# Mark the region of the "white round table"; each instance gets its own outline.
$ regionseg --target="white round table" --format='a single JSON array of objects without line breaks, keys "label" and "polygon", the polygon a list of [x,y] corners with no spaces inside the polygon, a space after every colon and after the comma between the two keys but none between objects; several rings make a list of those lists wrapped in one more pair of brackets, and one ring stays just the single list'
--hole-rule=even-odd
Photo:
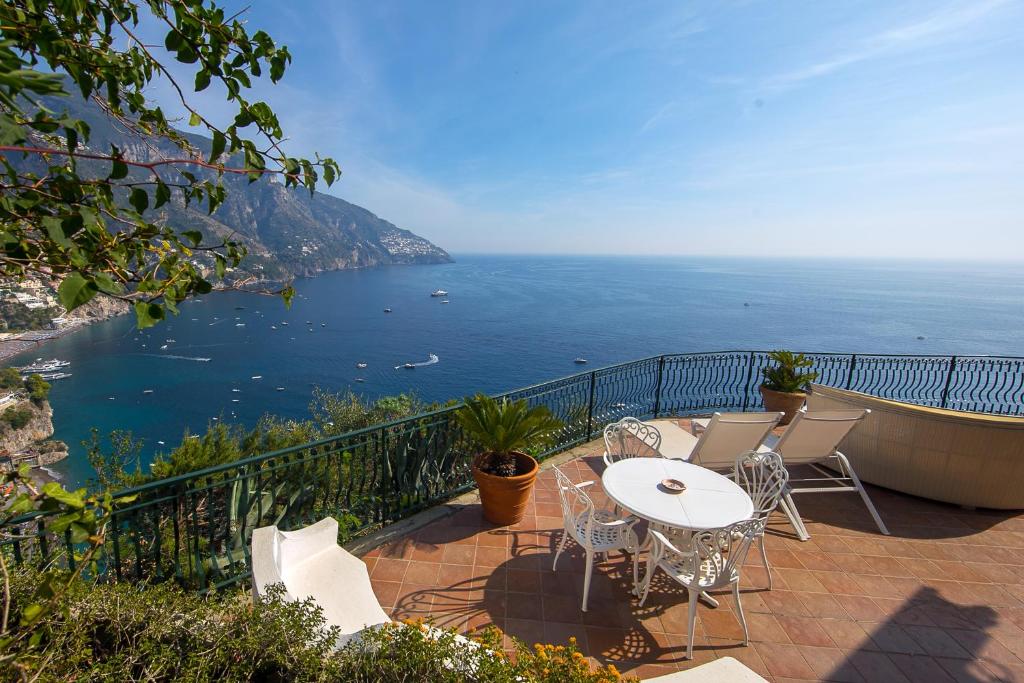
[{"label": "white round table", "polygon": [[[608,497],[620,507],[646,521],[689,531],[697,531],[724,527],[749,518],[753,513],[753,504],[748,494],[738,485],[724,476],[702,467],[687,462],[659,457],[637,457],[613,463],[602,475],[602,485]],[[681,493],[669,493],[658,484],[665,479],[675,479],[684,483],[687,489]],[[705,592],[699,596],[715,608],[719,603]],[[653,569],[649,566],[643,582],[650,580]]]},{"label": "white round table", "polygon": [[[691,463],[658,457],[639,457],[619,461],[608,467],[602,475],[602,484],[607,496],[620,507],[645,520],[671,527],[694,531],[724,527],[749,518],[753,513],[753,502],[743,489],[725,476]],[[675,479],[683,482],[687,489],[681,493],[668,493],[659,484],[664,479]]]}]

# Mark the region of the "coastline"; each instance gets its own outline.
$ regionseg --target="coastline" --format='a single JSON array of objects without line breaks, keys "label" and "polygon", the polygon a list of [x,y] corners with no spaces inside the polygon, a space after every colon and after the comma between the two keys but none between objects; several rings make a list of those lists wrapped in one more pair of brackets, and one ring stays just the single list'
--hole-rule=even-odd
[{"label": "coastline", "polygon": [[84,319],[56,330],[29,331],[16,333],[0,333],[0,363],[6,363],[13,357],[32,348],[41,348],[48,341],[62,337],[87,325],[107,319],[109,317]]}]

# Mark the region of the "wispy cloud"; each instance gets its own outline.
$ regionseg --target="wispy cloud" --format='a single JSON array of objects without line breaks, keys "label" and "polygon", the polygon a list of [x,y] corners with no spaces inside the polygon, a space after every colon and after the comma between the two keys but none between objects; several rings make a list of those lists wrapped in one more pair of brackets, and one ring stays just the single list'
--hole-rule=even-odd
[{"label": "wispy cloud", "polygon": [[838,71],[854,64],[878,58],[902,49],[908,49],[956,35],[963,28],[981,19],[1006,4],[1010,0],[988,0],[981,2],[973,1],[951,6],[936,12],[921,20],[877,33],[865,39],[859,47],[843,52],[806,66],[770,77],[764,83],[765,88],[771,90],[783,90]]}]

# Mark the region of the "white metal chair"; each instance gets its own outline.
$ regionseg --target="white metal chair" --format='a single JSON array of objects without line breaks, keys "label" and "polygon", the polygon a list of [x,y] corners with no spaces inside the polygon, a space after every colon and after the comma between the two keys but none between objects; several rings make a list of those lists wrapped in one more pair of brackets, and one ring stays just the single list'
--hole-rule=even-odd
[{"label": "white metal chair", "polygon": [[658,429],[652,425],[641,421],[634,417],[625,417],[618,421],[607,425],[604,431],[605,452],[603,457],[606,467],[619,460],[636,457],[660,455],[659,450],[662,438]]},{"label": "white metal chair", "polygon": [[564,521],[564,531],[553,560],[552,571],[556,569],[559,558],[570,536],[585,550],[586,558],[582,611],[586,611],[595,554],[619,550],[631,553],[633,557],[634,586],[638,584],[638,559],[639,541],[633,527],[640,519],[630,516],[622,519],[608,511],[596,509],[594,503],[583,489],[595,483],[591,481],[575,484],[556,466],[554,470],[559,491]]},{"label": "white metal chair", "polygon": [[[782,412],[751,412],[723,413],[715,412],[693,444],[689,452],[666,452],[665,457],[681,459],[700,465],[709,469],[728,469],[733,467],[738,456],[748,451],[757,450],[771,431],[783,416]],[[690,435],[681,430],[684,435]]]},{"label": "white metal chair", "polygon": [[[754,510],[752,517],[765,523],[784,497],[789,476],[782,458],[778,453],[770,451],[766,452],[750,451],[736,459],[733,474],[734,481],[747,492],[753,502]],[[768,574],[768,587],[770,591],[773,586],[771,571],[766,552],[764,540],[764,525],[757,536],[765,568]]]},{"label": "white metal chair", "polygon": [[749,634],[739,595],[740,568],[755,538],[763,532],[764,522],[759,519],[748,519],[724,528],[694,532],[683,550],[660,531],[651,528],[648,532],[651,537],[651,548],[643,583],[640,606],[645,602],[654,573],[660,568],[672,579],[684,586],[688,592],[688,637],[687,658],[692,658],[693,644],[693,630],[699,596],[704,592],[725,588],[731,585],[740,621],[744,631],[744,644],[748,644]]},{"label": "white metal chair", "polygon": [[[774,448],[783,458],[787,468],[798,465],[809,465],[825,478],[818,478],[794,480],[791,476],[785,502],[792,512],[791,519],[801,540],[808,540],[810,536],[789,494],[810,493],[858,492],[879,529],[886,536],[889,532],[848,460],[837,448],[846,436],[870,412],[867,408],[855,410],[799,411]],[[840,474],[824,469],[825,464]],[[795,484],[809,484],[809,486],[792,486]]]}]

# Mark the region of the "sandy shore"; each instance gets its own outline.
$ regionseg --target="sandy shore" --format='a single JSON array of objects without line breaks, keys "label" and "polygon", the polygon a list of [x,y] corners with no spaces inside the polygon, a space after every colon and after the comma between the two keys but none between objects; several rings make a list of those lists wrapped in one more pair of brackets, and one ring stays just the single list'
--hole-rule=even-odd
[{"label": "sandy shore", "polygon": [[36,348],[40,348],[48,341],[59,338],[94,322],[98,322],[104,319],[83,319],[79,322],[72,323],[56,330],[45,330],[14,333],[0,333],[0,363],[4,363],[12,357],[20,353]]}]

